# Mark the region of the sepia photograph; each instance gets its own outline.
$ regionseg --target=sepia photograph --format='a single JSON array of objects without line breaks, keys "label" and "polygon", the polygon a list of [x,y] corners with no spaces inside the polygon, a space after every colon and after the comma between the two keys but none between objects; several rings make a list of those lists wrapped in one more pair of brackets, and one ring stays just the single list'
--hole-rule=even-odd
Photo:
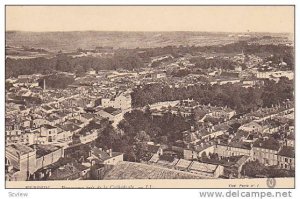
[{"label": "sepia photograph", "polygon": [[295,5],[262,5],[258,6],[242,5],[147,6],[53,5],[5,5],[5,81],[5,137],[3,145],[5,149],[5,188],[12,188],[201,188],[295,188],[295,15]]}]

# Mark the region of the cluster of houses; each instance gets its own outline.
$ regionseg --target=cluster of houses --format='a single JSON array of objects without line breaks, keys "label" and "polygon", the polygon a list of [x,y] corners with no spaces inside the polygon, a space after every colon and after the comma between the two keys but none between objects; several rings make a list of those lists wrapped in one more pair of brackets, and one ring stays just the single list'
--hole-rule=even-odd
[{"label": "cluster of houses", "polygon": [[[6,156],[6,176],[8,180],[49,180],[104,179],[107,172],[126,165],[135,168],[139,164],[127,163],[123,159],[123,154],[109,150],[105,151],[99,148],[91,147],[88,156],[79,161],[70,161],[67,151],[74,146],[82,144],[88,144],[95,140],[109,122],[115,123],[121,120],[124,112],[132,110],[132,101],[131,97],[132,89],[142,84],[150,84],[162,82],[176,88],[199,84],[240,84],[244,87],[250,87],[263,84],[264,79],[273,79],[277,82],[280,77],[294,78],[294,71],[280,71],[276,70],[260,71],[255,67],[264,61],[258,57],[250,54],[246,57],[243,53],[232,57],[227,57],[237,63],[234,70],[210,69],[199,71],[190,61],[188,56],[181,57],[176,59],[171,55],[153,57],[150,64],[151,68],[144,68],[133,71],[120,70],[116,71],[96,71],[92,68],[83,76],[77,78],[74,74],[62,73],[74,78],[74,82],[65,89],[52,89],[47,87],[47,83],[43,75],[39,74],[27,75],[21,75],[17,78],[7,78],[6,99],[5,132]],[[199,104],[192,99],[174,102],[163,102],[150,106],[152,116],[159,115],[169,111],[173,114],[179,114],[187,119],[194,118],[196,125],[183,132],[183,140],[177,140],[176,145],[163,148],[159,145],[152,146],[151,159],[143,163],[146,169],[152,167],[158,172],[162,168],[174,175],[178,172],[187,176],[191,175],[198,178],[241,177],[241,168],[247,161],[257,161],[266,166],[276,166],[281,169],[295,170],[294,107],[290,105],[262,109],[240,116],[230,108]],[[172,75],[173,70],[189,70],[195,73],[179,77]],[[100,48],[94,53],[102,53]],[[242,68],[241,64],[247,64],[246,68]],[[210,60],[215,57],[205,57]],[[163,103],[168,103],[165,109]]]},{"label": "cluster of houses", "polygon": [[29,146],[20,144],[14,144],[7,146],[6,151],[5,165],[6,167],[6,180],[11,181],[38,180],[73,180],[96,179],[102,179],[104,172],[119,162],[123,161],[123,154],[118,152],[114,152],[110,149],[106,151],[99,148],[93,147],[89,152],[88,157],[80,162],[72,160],[65,152],[65,148],[51,145],[42,145],[38,144]]},{"label": "cluster of houses", "polygon": [[[192,126],[191,129],[183,132],[183,140],[179,140],[172,146],[164,147],[157,145],[156,152],[148,162],[149,164],[171,169],[179,170],[187,172],[196,173],[204,178],[233,177],[238,178],[243,175],[241,172],[244,164],[250,161],[257,161],[265,166],[274,166],[278,169],[291,170],[295,170],[295,151],[294,114],[294,109],[292,105],[281,107],[266,108],[238,117],[234,111],[230,109],[210,106],[199,105],[192,100],[186,100],[181,102],[169,109],[182,107],[173,113],[180,113],[186,115],[187,110],[199,108],[199,118],[197,127]],[[162,109],[154,111],[154,115],[166,110]],[[196,170],[193,165],[201,164],[200,169]],[[205,120],[209,115],[210,120]],[[221,118],[221,120],[212,120]],[[207,168],[215,168],[211,170]]]},{"label": "cluster of houses", "polygon": [[[114,113],[105,112],[105,109],[110,107],[119,110],[131,108],[131,101],[130,90],[120,92],[114,99],[109,101],[104,97],[107,93],[105,89],[90,95],[94,91],[92,87],[85,85],[71,86],[65,89],[55,89],[47,88],[45,80],[40,84],[41,75],[27,75],[9,79],[6,81],[12,85],[7,89],[6,96],[5,134],[6,152],[6,163],[8,178],[10,180],[19,180],[38,179],[42,176],[36,176],[35,172],[55,164],[59,159],[64,157],[64,150],[73,145],[84,144],[94,141],[109,122],[114,120]],[[114,90],[109,92],[114,94]],[[115,156],[113,151],[113,158]]]}]

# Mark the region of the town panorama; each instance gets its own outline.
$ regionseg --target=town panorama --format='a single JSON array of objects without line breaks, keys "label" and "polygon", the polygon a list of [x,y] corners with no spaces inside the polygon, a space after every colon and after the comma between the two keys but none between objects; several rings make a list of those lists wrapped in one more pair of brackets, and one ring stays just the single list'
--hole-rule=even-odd
[{"label": "town panorama", "polygon": [[29,32],[7,31],[6,35],[5,124],[5,181],[101,180],[152,179],[219,179],[282,178],[295,176],[294,92],[294,46],[293,35],[278,33],[255,33],[249,31],[245,33],[191,32],[59,32]]}]

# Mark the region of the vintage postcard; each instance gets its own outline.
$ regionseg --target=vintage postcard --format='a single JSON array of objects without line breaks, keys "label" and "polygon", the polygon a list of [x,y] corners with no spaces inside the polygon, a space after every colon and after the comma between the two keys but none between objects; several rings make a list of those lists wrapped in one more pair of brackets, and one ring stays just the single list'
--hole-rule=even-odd
[{"label": "vintage postcard", "polygon": [[120,6],[53,6],[39,6],[5,5],[5,172],[6,188],[240,188],[295,188],[295,172],[294,71],[295,65],[294,42],[294,6]]}]

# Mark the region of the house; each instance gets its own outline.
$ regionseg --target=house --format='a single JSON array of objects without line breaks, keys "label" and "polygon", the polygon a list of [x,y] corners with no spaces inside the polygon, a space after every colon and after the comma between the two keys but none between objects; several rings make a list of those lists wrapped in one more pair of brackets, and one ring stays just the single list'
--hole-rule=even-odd
[{"label": "house", "polygon": [[72,163],[70,164],[64,165],[54,170],[50,173],[50,175],[47,180],[85,180],[89,179],[90,173],[89,174],[90,168],[81,164],[77,163]]},{"label": "house", "polygon": [[63,126],[62,125],[58,125],[57,132],[57,140],[58,142],[62,142],[71,141],[72,139],[73,133],[68,130],[64,130]]},{"label": "house", "polygon": [[31,127],[34,128],[40,128],[42,125],[47,124],[48,124],[48,121],[46,119],[42,118],[36,118],[32,120],[31,123]]},{"label": "house", "polygon": [[292,71],[265,71],[261,72],[258,72],[257,74],[257,78],[260,79],[271,78],[271,77],[275,78],[286,77],[290,80],[292,80],[294,77],[294,72]]},{"label": "house", "polygon": [[241,130],[247,132],[259,132],[261,133],[263,129],[261,125],[260,125],[256,122],[255,121],[251,121],[251,122],[245,124],[239,127],[238,130]]},{"label": "house", "polygon": [[57,127],[47,124],[45,124],[40,127],[40,135],[41,137],[45,137],[46,138],[46,142],[52,143],[50,142],[56,142],[57,140]]},{"label": "house", "polygon": [[18,141],[20,141],[18,142],[26,145],[31,145],[36,143],[37,136],[38,135],[33,132],[24,132],[26,133],[22,133],[20,136]]},{"label": "house", "polygon": [[290,146],[283,146],[280,151],[279,151],[277,155],[278,157],[278,167],[282,169],[293,170],[295,169],[295,148]]},{"label": "house", "polygon": [[131,107],[131,100],[132,102],[130,91],[126,91],[126,92],[121,93],[114,98],[102,98],[101,101],[102,107],[106,108],[109,107],[124,109],[132,108]]},{"label": "house", "polygon": [[73,118],[75,119],[70,119],[69,118],[68,123],[72,123],[82,128],[88,124],[91,120],[90,121],[88,120],[81,120],[77,119]]},{"label": "house", "polygon": [[113,121],[114,120],[114,116],[111,114],[103,110],[100,110],[95,113],[98,117],[99,116],[103,118],[107,118],[109,121]]},{"label": "house", "polygon": [[36,169],[36,151],[32,148],[28,146],[21,144],[11,144],[6,147],[5,160],[5,164],[7,172],[11,174],[9,179],[7,180],[24,180],[22,181],[29,179],[30,175],[34,173]]},{"label": "house", "polygon": [[116,152],[112,152],[112,149],[110,149],[106,151],[102,150],[102,148],[99,148],[95,147],[91,149],[89,156],[87,159],[91,162],[91,166],[95,165],[96,164],[103,164],[114,165],[118,163],[119,162],[123,161],[123,153]]},{"label": "house", "polygon": [[18,130],[20,129],[20,125],[18,121],[17,123],[15,118],[5,118],[5,130],[7,131]]},{"label": "house", "polygon": [[212,110],[213,111],[208,114],[209,115],[213,117],[222,118],[223,118],[227,120],[231,119],[235,114],[236,116],[236,111],[233,110],[229,108],[222,108],[218,109]]},{"label": "house", "polygon": [[10,131],[5,131],[5,138],[6,144],[10,144],[19,142],[20,136],[22,135],[22,131],[20,130],[14,130]]},{"label": "house", "polygon": [[175,166],[175,170],[176,169],[183,171],[188,171],[189,166],[191,165],[192,161],[191,161],[184,159],[179,159],[179,160]]},{"label": "house", "polygon": [[194,150],[188,149],[184,149],[183,152],[184,159],[189,160],[193,160],[198,158],[198,152]]},{"label": "house", "polygon": [[223,175],[224,171],[224,167],[220,165],[217,165],[206,163],[195,161],[193,161],[189,167],[189,169],[188,167],[189,172],[202,176],[204,177],[202,178],[217,178],[222,175]]},{"label": "house", "polygon": [[243,142],[243,141],[238,139],[238,140],[235,139],[233,140],[229,138],[227,142],[221,142],[219,139],[217,144],[216,144],[214,153],[217,153],[219,157],[227,157],[244,155],[247,156],[251,156],[252,158],[252,145],[251,143]]},{"label": "house", "polygon": [[[83,121],[83,125],[87,125],[88,123],[94,119],[94,114],[88,113],[81,113],[81,114],[75,117],[77,119],[81,121],[82,123]],[[76,124],[79,126],[82,124],[80,123],[81,124]]]},{"label": "house", "polygon": [[295,133],[293,132],[288,132],[286,138],[285,137],[285,142],[286,146],[295,147]]},{"label": "house", "polygon": [[66,132],[69,132],[73,135],[78,133],[81,129],[81,127],[75,124],[70,122],[66,122],[66,123],[59,125],[57,125],[57,126]]},{"label": "house", "polygon": [[114,167],[114,165],[100,164],[96,164],[92,166],[91,165],[90,172],[90,178],[93,180],[103,180],[104,177],[106,173]]},{"label": "house", "polygon": [[277,165],[278,163],[277,153],[281,148],[280,143],[276,140],[274,138],[270,137],[271,138],[258,139],[255,143],[254,141],[253,150],[253,158],[254,160],[258,160],[261,163],[267,165]]},{"label": "house", "polygon": [[48,115],[46,118],[47,124],[54,126],[55,125],[59,124],[61,121],[61,119],[55,115]]},{"label": "house", "polygon": [[201,158],[203,153],[207,154],[215,152],[214,151],[215,145],[214,141],[202,140],[197,143],[197,144],[192,146],[190,149],[184,149],[183,152],[184,159],[191,160],[192,160],[196,159]]}]

